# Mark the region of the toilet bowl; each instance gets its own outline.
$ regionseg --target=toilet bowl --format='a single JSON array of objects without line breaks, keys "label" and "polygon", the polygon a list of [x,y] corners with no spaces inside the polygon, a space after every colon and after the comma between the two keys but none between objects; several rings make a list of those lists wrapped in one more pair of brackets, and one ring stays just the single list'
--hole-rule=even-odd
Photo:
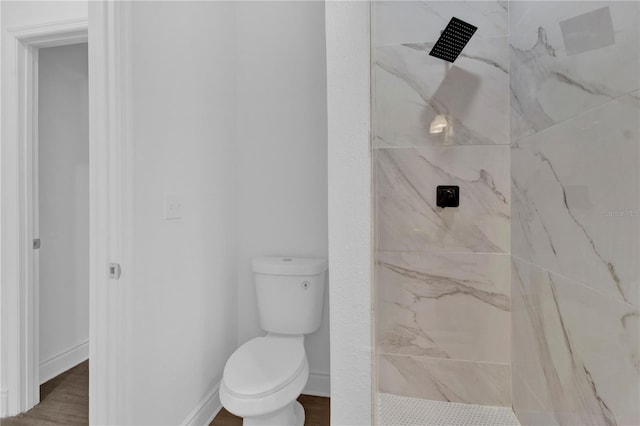
[{"label": "toilet bowl", "polygon": [[309,378],[309,368],[304,345],[304,335],[315,332],[321,324],[327,264],[326,259],[279,257],[253,258],[252,266],[255,277],[258,311],[262,328],[269,333],[265,336],[252,339],[241,346],[231,355],[225,366],[219,393],[222,404],[229,412],[243,418],[244,426],[268,425],[273,426],[303,426],[305,417],[304,409],[297,401]]},{"label": "toilet bowl", "polygon": [[309,369],[302,336],[286,336],[268,335],[264,337],[255,338],[242,345],[228,360],[224,370],[220,391],[220,399],[225,408],[234,415],[242,417],[244,425],[267,425],[300,426],[304,424],[304,410],[296,400],[305,386],[309,376]]}]

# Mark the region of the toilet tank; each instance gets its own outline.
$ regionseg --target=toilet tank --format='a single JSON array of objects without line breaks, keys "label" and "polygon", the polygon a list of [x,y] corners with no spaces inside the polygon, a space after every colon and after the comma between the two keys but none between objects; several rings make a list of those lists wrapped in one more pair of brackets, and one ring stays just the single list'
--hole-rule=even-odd
[{"label": "toilet tank", "polygon": [[259,316],[262,328],[269,332],[283,334],[308,334],[317,330],[320,326],[322,317],[327,266],[327,259],[309,258],[279,257],[261,257],[253,259],[252,264],[256,288]]}]

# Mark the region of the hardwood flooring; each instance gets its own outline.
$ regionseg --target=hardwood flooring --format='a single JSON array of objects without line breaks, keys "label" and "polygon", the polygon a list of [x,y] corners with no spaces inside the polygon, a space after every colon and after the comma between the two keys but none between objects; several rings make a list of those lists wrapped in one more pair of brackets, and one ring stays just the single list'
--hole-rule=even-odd
[{"label": "hardwood flooring", "polygon": [[[326,426],[330,425],[330,398],[318,397],[306,395],[300,395],[298,400],[304,407],[306,416],[305,419],[305,426]],[[223,408],[214,419],[209,426],[238,426],[242,425],[242,419],[231,414]]]},{"label": "hardwood flooring", "polygon": [[[88,425],[88,408],[89,362],[86,361],[43,384],[40,388],[40,403],[30,411],[14,417],[5,418],[0,421],[1,426],[73,426]],[[298,399],[305,409],[306,415],[305,426],[328,426],[330,422],[330,398],[301,395]],[[242,424],[242,419],[231,414],[223,408],[209,425],[212,426],[238,426]]]},{"label": "hardwood flooring", "polygon": [[67,425],[71,426],[88,425],[88,405],[89,367],[88,360],[63,373],[40,386],[40,403],[32,409],[27,412],[14,417],[5,418],[0,421],[2,426],[44,426]]}]

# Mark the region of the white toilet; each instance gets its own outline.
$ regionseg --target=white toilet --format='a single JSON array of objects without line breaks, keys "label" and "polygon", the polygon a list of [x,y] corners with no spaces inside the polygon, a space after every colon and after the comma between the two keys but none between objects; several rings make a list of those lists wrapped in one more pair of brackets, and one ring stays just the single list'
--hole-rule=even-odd
[{"label": "white toilet", "polygon": [[327,263],[326,259],[269,257],[254,258],[252,264],[255,280],[259,316],[262,328],[269,333],[264,337],[254,338],[237,349],[226,362],[220,389],[220,398],[223,405],[229,412],[243,418],[243,425],[302,426],[305,418],[304,409],[296,400],[305,386],[310,374],[304,344],[304,335],[315,332],[321,324]]}]

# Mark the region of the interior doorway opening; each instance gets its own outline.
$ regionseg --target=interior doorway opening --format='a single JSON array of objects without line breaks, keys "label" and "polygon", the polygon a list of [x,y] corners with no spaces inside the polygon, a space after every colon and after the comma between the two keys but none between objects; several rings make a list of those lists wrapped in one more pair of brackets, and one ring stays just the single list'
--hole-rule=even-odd
[{"label": "interior doorway opening", "polygon": [[[38,322],[37,326],[40,400],[51,394],[53,382],[57,388],[67,386],[67,380],[50,381],[89,359],[89,111],[88,80],[88,44],[84,42],[59,46],[40,48],[37,55],[37,122],[35,127],[33,181],[34,277],[38,304],[37,308]],[[88,373],[74,382],[76,396],[85,403],[68,409],[73,410],[76,417],[88,418]],[[48,381],[48,387],[41,386]]]},{"label": "interior doorway opening", "polygon": [[[130,150],[126,131],[127,103],[126,69],[127,51],[126,32],[121,30],[124,12],[129,7],[127,2],[89,2],[88,11],[70,18],[51,21],[44,15],[29,22],[18,20],[15,27],[6,27],[3,32],[2,65],[2,138],[0,146],[0,159],[2,175],[0,197],[1,247],[2,337],[0,415],[4,417],[17,415],[34,407],[39,401],[40,376],[38,298],[34,265],[38,250],[33,248],[35,207],[33,201],[35,142],[38,136],[37,79],[40,49],[88,42],[90,147],[89,152],[89,257],[90,261],[89,296],[89,350],[91,361],[89,368],[89,419],[91,424],[126,424],[122,416],[125,401],[121,398],[123,385],[121,338],[124,325],[122,306],[122,288],[128,283],[129,229],[130,184],[128,170]],[[108,266],[115,263],[125,266],[123,276],[115,278],[109,274]],[[3,5],[3,25],[7,16]]]},{"label": "interior doorway opening", "polygon": [[[16,101],[11,110],[3,109],[2,162],[3,178],[2,205],[15,207],[2,210],[2,237],[3,347],[16,349],[3,352],[2,363],[3,381],[2,416],[13,415],[29,410],[40,402],[40,385],[85,360],[89,353],[89,292],[90,281],[89,204],[88,184],[93,180],[89,175],[89,131],[88,20],[79,20],[44,24],[14,29],[6,33],[15,38],[13,55],[3,51],[3,59],[10,58],[15,64],[15,73],[3,78],[4,97]],[[74,288],[81,290],[77,295],[69,292]],[[45,230],[44,241],[40,233]],[[46,253],[41,257],[43,245]]]}]

